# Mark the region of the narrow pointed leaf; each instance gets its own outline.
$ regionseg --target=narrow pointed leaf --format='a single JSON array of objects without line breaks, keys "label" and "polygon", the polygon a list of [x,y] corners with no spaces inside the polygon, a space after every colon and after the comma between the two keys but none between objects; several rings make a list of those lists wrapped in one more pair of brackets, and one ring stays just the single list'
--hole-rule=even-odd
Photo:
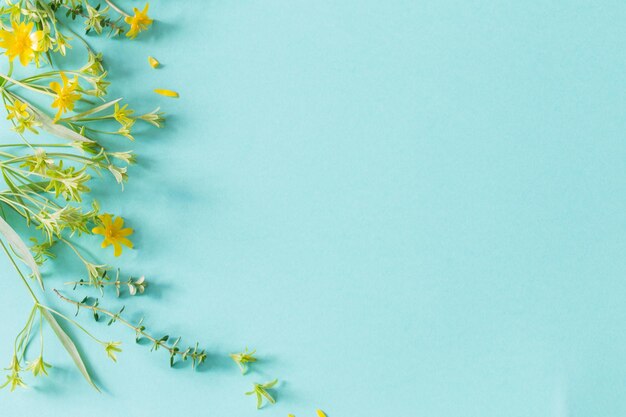
[{"label": "narrow pointed leaf", "polygon": [[53,122],[53,119],[41,111],[37,110],[35,107],[31,107],[31,109],[36,115],[38,121],[42,123],[42,128],[47,132],[61,138],[67,139],[71,141],[83,142],[90,143],[95,142],[61,124]]},{"label": "narrow pointed leaf", "polygon": [[108,102],[71,117],[63,118],[59,120],[66,121],[74,121],[78,120],[83,117],[91,115],[105,110],[110,107],[119,102],[123,98],[119,98]]},{"label": "narrow pointed leaf", "polygon": [[67,351],[77,367],[83,376],[91,386],[100,392],[99,388],[94,383],[89,374],[77,348],[71,339],[60,326],[54,316],[49,311],[40,306],[40,310],[43,316],[50,325],[54,332],[61,342],[63,346]]},{"label": "narrow pointed leaf", "polygon": [[0,216],[0,232],[7,240],[22,260],[31,270],[43,290],[44,288],[42,277],[36,262],[27,246],[11,226]]}]

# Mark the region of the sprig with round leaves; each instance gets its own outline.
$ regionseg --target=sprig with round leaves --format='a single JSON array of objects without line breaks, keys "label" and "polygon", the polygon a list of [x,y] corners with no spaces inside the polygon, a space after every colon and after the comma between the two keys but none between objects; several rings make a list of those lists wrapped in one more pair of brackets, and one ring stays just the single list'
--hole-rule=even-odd
[{"label": "sprig with round leaves", "polygon": [[85,287],[89,286],[99,288],[101,295],[104,295],[104,288],[108,287],[112,287],[115,289],[117,297],[120,297],[122,289],[125,288],[132,297],[138,294],[143,294],[148,284],[144,275],[137,278],[131,276],[126,280],[120,280],[120,271],[118,268],[114,281],[108,275],[108,270],[104,270],[93,279],[66,282],[65,285],[72,285],[74,290],[78,287]]}]

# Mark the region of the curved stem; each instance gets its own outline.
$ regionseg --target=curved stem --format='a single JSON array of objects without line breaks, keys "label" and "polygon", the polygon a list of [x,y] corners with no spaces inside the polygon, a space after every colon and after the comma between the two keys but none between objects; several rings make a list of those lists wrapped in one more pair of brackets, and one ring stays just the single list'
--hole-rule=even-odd
[{"label": "curved stem", "polygon": [[106,345],[106,342],[104,342],[99,339],[92,334],[76,321],[53,309],[47,306],[37,303],[38,307],[42,308],[60,317],[79,328],[81,330],[91,338],[99,344]]},{"label": "curved stem", "polygon": [[110,0],[105,0],[108,5],[120,14],[126,17],[130,17],[131,16],[122,10]]}]

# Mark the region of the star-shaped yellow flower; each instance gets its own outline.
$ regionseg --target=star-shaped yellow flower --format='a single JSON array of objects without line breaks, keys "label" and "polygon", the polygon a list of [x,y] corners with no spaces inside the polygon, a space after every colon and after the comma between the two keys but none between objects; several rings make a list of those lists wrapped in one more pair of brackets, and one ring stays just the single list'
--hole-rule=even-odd
[{"label": "star-shaped yellow flower", "polygon": [[24,119],[29,117],[28,109],[28,105],[24,103],[17,99],[15,99],[13,105],[7,104],[6,107],[8,114],[7,119]]},{"label": "star-shaped yellow flower", "polygon": [[82,96],[75,90],[79,87],[77,76],[72,81],[68,81],[67,77],[61,71],[60,75],[63,83],[62,87],[58,82],[51,82],[49,86],[57,94],[51,105],[54,108],[59,108],[55,117],[55,121],[58,120],[63,113],[74,109],[74,104]]},{"label": "star-shaped yellow flower", "polygon": [[133,233],[133,229],[129,228],[123,228],[124,224],[123,218],[118,217],[113,220],[112,216],[109,214],[104,214],[98,217],[102,223],[102,226],[98,226],[92,229],[92,233],[96,234],[103,235],[104,239],[101,245],[103,249],[113,244],[114,249],[114,256],[120,256],[122,252],[122,245],[132,248],[134,244],[126,237]]},{"label": "star-shaped yellow flower", "polygon": [[130,25],[130,30],[126,34],[126,36],[132,39],[136,37],[138,33],[145,30],[152,24],[153,20],[149,18],[147,14],[149,6],[147,2],[144,8],[141,12],[138,8],[133,8],[134,16],[128,16],[124,19],[126,23]]},{"label": "star-shaped yellow flower", "polygon": [[6,53],[11,62],[18,56],[21,64],[25,67],[32,60],[37,58],[36,54],[39,50],[39,45],[44,36],[44,32],[40,30],[32,32],[34,24],[33,22],[26,23],[13,21],[11,24],[13,29],[10,31],[4,29],[0,30],[0,47],[6,49]]}]

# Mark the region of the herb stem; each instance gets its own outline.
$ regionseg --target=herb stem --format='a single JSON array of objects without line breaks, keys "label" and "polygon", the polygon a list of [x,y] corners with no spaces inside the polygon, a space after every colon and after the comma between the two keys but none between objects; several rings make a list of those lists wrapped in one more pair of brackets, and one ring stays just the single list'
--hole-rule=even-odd
[{"label": "herb stem", "polygon": [[5,244],[2,240],[0,240],[0,244],[10,260],[12,264],[18,273],[21,279],[27,288],[33,300],[36,304],[39,304],[39,302],[31,287],[28,283],[26,279],[16,263],[13,257],[8,250],[8,249]]},{"label": "herb stem", "polygon": [[110,0],[105,0],[106,3],[112,8],[120,14],[126,17],[130,17],[130,15],[125,12],[116,5]]},{"label": "herb stem", "polygon": [[172,357],[178,355],[184,358],[188,355],[193,359],[202,362],[207,355],[202,352],[195,352],[189,353],[189,350],[183,351],[177,348],[175,343],[171,346],[166,343],[166,340],[158,339],[144,331],[143,327],[133,325],[128,321],[120,316],[120,315],[99,307],[74,300],[64,296],[57,289],[53,289],[54,293],[62,300],[79,308],[84,308],[90,310],[95,313],[100,313],[109,317],[115,321],[118,321],[127,327],[135,331],[137,337],[141,336],[151,341],[154,345],[162,348],[168,351]]}]

